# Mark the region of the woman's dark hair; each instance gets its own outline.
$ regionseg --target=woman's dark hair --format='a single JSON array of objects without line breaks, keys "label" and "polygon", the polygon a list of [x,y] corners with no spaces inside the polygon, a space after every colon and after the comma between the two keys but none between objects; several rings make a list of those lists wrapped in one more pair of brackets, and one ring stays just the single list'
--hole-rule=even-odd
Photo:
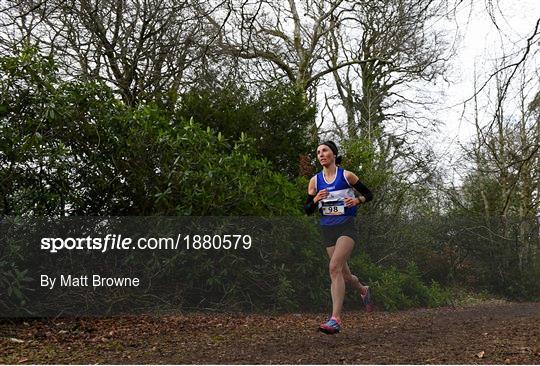
[{"label": "woman's dark hair", "polygon": [[329,147],[336,156],[336,158],[335,160],[336,164],[340,164],[342,160],[342,157],[338,155],[338,149],[336,144],[332,141],[324,141],[326,142],[322,142],[321,145],[325,145]]}]

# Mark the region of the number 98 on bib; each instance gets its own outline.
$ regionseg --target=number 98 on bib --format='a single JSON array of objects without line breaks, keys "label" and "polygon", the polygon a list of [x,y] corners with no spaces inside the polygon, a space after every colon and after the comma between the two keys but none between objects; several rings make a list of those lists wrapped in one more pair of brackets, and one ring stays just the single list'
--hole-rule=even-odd
[{"label": "number 98 on bib", "polygon": [[326,202],[322,202],[322,214],[325,215],[344,215],[345,211],[345,205],[344,201],[330,201]]}]

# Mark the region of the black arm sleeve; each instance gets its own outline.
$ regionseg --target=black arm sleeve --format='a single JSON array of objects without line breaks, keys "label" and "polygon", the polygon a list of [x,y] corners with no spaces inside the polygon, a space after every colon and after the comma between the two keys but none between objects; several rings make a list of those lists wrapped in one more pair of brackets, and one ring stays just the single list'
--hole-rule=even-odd
[{"label": "black arm sleeve", "polygon": [[373,198],[373,193],[359,180],[352,186],[366,198],[366,201],[364,202],[368,202],[372,200]]},{"label": "black arm sleeve", "polygon": [[304,210],[308,216],[314,213],[317,207],[317,203],[314,202],[315,195],[310,195],[308,194],[306,201],[304,205]]}]

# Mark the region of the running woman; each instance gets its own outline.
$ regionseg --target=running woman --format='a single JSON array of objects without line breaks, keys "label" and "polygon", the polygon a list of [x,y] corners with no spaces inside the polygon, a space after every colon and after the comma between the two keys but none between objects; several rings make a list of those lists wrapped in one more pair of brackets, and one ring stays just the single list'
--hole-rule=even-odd
[{"label": "running woman", "polygon": [[[320,144],[317,149],[317,158],[324,169],[311,178],[308,188],[308,196],[304,206],[305,212],[309,215],[318,209],[321,215],[320,222],[324,242],[329,258],[329,273],[331,278],[332,316],[318,327],[320,331],[327,334],[337,334],[341,329],[341,314],[345,291],[345,283],[349,284],[359,292],[367,311],[372,311],[373,306],[369,287],[362,284],[356,276],[351,273],[347,263],[358,237],[354,222],[358,205],[372,200],[373,194],[359,179],[355,174],[337,166],[341,161],[336,144],[330,140]],[[360,193],[360,197],[355,197],[354,189]]]}]

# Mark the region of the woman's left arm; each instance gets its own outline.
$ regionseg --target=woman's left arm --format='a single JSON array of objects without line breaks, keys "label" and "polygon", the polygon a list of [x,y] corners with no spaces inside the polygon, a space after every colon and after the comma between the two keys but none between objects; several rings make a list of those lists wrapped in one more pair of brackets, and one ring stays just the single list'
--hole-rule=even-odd
[{"label": "woman's left arm", "polygon": [[362,195],[356,199],[359,201],[357,204],[368,202],[372,200],[373,198],[373,194],[369,189],[368,187],[363,184],[355,174],[349,171],[345,171],[345,177],[351,186],[357,190],[357,191]]}]

